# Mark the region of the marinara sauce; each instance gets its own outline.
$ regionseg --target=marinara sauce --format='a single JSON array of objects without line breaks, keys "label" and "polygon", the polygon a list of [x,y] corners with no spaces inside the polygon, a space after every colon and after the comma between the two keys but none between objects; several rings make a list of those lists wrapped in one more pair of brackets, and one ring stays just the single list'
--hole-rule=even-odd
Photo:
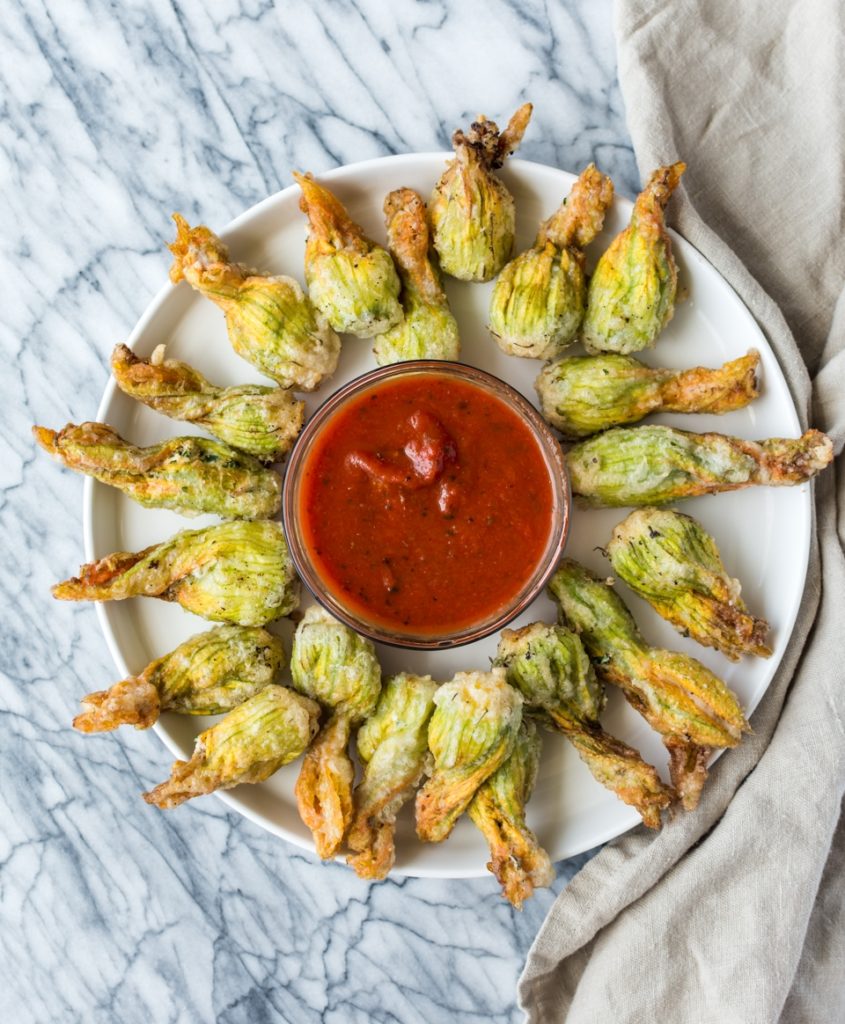
[{"label": "marinara sauce", "polygon": [[323,425],[303,463],[298,512],[300,534],[322,583],[353,615],[393,632],[423,635],[450,633],[483,621],[511,602],[532,577],[547,547],[552,526],[553,486],[541,447],[525,420],[501,399],[474,383],[435,374],[415,374],[384,381],[345,402]]}]

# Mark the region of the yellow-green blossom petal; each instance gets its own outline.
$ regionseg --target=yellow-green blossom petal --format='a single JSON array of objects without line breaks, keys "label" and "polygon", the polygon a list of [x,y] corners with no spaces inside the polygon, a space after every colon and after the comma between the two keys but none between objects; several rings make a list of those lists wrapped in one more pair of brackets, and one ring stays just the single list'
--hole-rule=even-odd
[{"label": "yellow-green blossom petal", "polygon": [[281,640],[264,629],[230,625],[219,627],[191,638],[168,654],[151,662],[141,673],[118,682],[108,690],[89,694],[81,700],[85,711],[74,719],[73,726],[83,732],[107,731],[126,723],[142,729],[153,725],[162,711],[199,715],[219,714],[234,708],[274,681],[284,664],[285,654]]},{"label": "yellow-green blossom petal", "polygon": [[737,699],[727,686],[699,661],[684,654],[649,647],[641,635],[626,605],[608,582],[599,580],[576,562],[564,558],[550,581],[549,592],[559,605],[562,622],[579,634],[601,680],[620,687],[631,705],[660,733],[670,754],[670,771],[675,788],[688,810],[696,807],[706,775],[706,765],[711,747],[734,747],[748,726]]},{"label": "yellow-green blossom petal", "polygon": [[106,424],[88,422],[80,425],[68,424],[59,433],[39,426],[32,429],[39,444],[66,466],[116,488],[145,507],[166,508],[185,514],[211,513],[226,518],[265,519],[277,514],[281,501],[281,481],[279,475],[252,457],[222,442],[193,436],[180,437],[143,448],[128,443]]},{"label": "yellow-green blossom petal", "polygon": [[321,608],[314,606],[307,611],[295,632],[291,657],[291,673],[294,688],[317,700],[332,713],[305,759],[296,787],[297,802],[301,818],[312,831],[318,853],[324,860],[336,855],[351,821],[353,809],[352,791],[354,770],[348,749],[352,726],[370,715],[376,707],[381,689],[381,670],[372,643],[332,617]]},{"label": "yellow-green blossom petal", "polygon": [[692,433],[664,426],[644,426],[612,429],[577,444],[566,454],[573,492],[589,504],[596,506],[634,506],[667,504],[684,498],[739,489],[754,485],[783,486],[804,483],[826,467],[833,459],[832,441],[818,430],[810,430],[798,439],[771,438],[757,442],[716,433]]},{"label": "yellow-green blossom petal", "polygon": [[638,752],[602,730],[598,718],[604,704],[604,689],[597,680],[588,656],[578,636],[565,626],[534,623],[515,631],[506,629],[502,634],[495,663],[505,667],[508,681],[522,693],[527,705],[542,712],[542,717],[566,736],[597,780],[640,813],[645,824],[653,828],[660,828],[662,810],[668,807],[674,795],[671,789],[662,783],[655,769],[641,758]]},{"label": "yellow-green blossom petal", "polygon": [[281,525],[275,522],[229,522],[199,530],[182,531],[168,540],[135,553],[117,552],[80,568],[80,576],[55,585],[52,595],[61,600],[121,600],[133,597],[154,597],[177,602],[187,610],[208,619],[250,626],[263,625],[294,610],[298,604],[298,584]]},{"label": "yellow-green blossom petal", "polygon": [[223,388],[213,385],[197,370],[182,362],[164,358],[164,345],[158,346],[150,360],[141,359],[124,345],[116,345],[111,358],[112,370],[119,388],[125,393],[165,416],[201,426],[220,440],[265,462],[278,462],[288,453],[304,422],[305,403],[295,398],[291,390],[263,385],[239,385]]},{"label": "yellow-green blossom petal", "polygon": [[432,775],[418,793],[416,803],[417,834],[423,841],[438,842],[446,838],[480,786],[511,754],[522,715],[522,696],[506,682],[504,669],[496,667],[490,673],[474,672],[458,673],[452,681],[440,687],[434,698],[436,707],[429,724],[428,741],[434,760]]},{"label": "yellow-green blossom petal", "polygon": [[735,661],[745,652],[768,658],[773,653],[765,641],[769,627],[766,621],[750,615],[740,595],[740,582],[728,576],[714,540],[694,518],[670,510],[646,508],[633,512],[615,528],[605,551],[616,573],[628,586],[682,633],[707,646],[714,647]]},{"label": "yellow-green blossom petal", "polygon": [[282,276],[261,276],[240,264],[231,263],[226,245],[206,227],[191,228],[180,215],[174,214],[178,234],[176,241],[169,247],[175,258],[169,275],[175,284],[184,279],[224,311],[230,341],[236,353],[285,388],[290,387],[300,391],[312,391],[335,371],[340,351],[340,341],[326,320],[293,278]]},{"label": "yellow-green blossom petal", "polygon": [[466,134],[459,130],[453,134],[452,141],[456,156],[449,164],[435,187],[429,206],[434,245],[444,272],[463,280],[484,281],[492,279],[510,258],[513,247],[515,228],[515,210],[513,198],[503,182],[492,173],[519,145],[531,115],[533,105],[526,103],[516,111],[504,132],[500,134],[496,124],[480,115]]},{"label": "yellow-green blossom petal", "polygon": [[525,807],[533,791],[539,766],[541,741],[533,722],[523,719],[511,755],[478,790],[468,808],[469,817],[484,835],[490,848],[491,860],[487,866],[501,884],[503,894],[516,909],[521,909],[524,901],[532,896],[535,888],[550,886],[554,880],[555,874],[548,855],[526,823]]},{"label": "yellow-green blossom petal", "polygon": [[430,768],[431,756],[428,750],[428,724],[433,711],[437,684],[429,677],[401,673],[386,681],[376,710],[358,730],[357,745],[359,757],[364,765],[364,776],[354,792],[355,814],[347,839],[353,854],[346,859],[360,877],[378,879],[385,878],[395,860],[394,833],[397,813],[412,795],[422,777]]},{"label": "yellow-green blossom petal", "polygon": [[508,682],[522,693],[528,705],[577,720],[597,721],[605,701],[603,688],[596,679],[589,658],[576,634],[562,626],[537,622],[516,630],[503,630],[494,663],[505,668]]},{"label": "yellow-green blossom petal", "polygon": [[365,236],[361,228],[349,216],[345,208],[329,189],[315,181],[312,176],[294,172],[294,177],[302,189],[301,208],[308,216],[310,229],[305,251],[305,274],[311,298],[335,330],[366,338],[376,335],[400,322],[403,314],[399,300],[400,283],[390,253]]},{"label": "yellow-green blossom petal", "polygon": [[649,368],[631,356],[609,354],[564,358],[551,363],[542,370],[535,384],[544,417],[568,438],[581,438],[611,428],[637,422],[652,412],[710,413],[719,414],[745,407],[758,396],[757,370],[760,356],[753,349],[745,356],[727,363],[718,369],[695,368],[683,371]]},{"label": "yellow-green blossom petal", "polygon": [[355,724],[372,714],[378,700],[381,688],[381,671],[373,644],[317,606],[311,606],[297,627],[294,637],[291,658],[292,684],[296,689],[337,713],[348,716]]},{"label": "yellow-green blossom petal", "polygon": [[582,333],[585,346],[590,352],[618,352],[624,354],[651,347],[660,332],[673,315],[677,289],[677,270],[668,233],[665,228],[663,213],[686,168],[683,162],[657,168],[636,201],[629,226],[615,238],[598,263],[589,284],[587,308]]},{"label": "yellow-green blossom petal", "polygon": [[197,737],[194,754],[188,762],[178,760],[174,763],[170,779],[144,794],[145,801],[164,809],[176,806],[191,798],[241,784],[265,781],[280,768],[303,754],[316,731],[319,709],[316,703],[281,686],[270,685],[233,710]]},{"label": "yellow-green blossom petal", "polygon": [[613,188],[611,180],[590,164],[576,181],[569,196],[554,215],[541,225],[535,245],[505,265],[496,282],[490,302],[490,329],[503,352],[517,356],[546,359],[554,358],[575,341],[584,315],[587,291],[583,248],[601,229],[606,209],[612,200]]},{"label": "yellow-green blossom petal", "polygon": [[407,187],[390,192],[384,203],[389,248],[397,267],[402,284],[401,300],[404,314],[403,321],[376,337],[374,351],[380,366],[411,359],[457,360],[461,352],[457,322],[451,312],[442,285],[435,255],[430,244],[430,235],[424,202],[417,193]]}]

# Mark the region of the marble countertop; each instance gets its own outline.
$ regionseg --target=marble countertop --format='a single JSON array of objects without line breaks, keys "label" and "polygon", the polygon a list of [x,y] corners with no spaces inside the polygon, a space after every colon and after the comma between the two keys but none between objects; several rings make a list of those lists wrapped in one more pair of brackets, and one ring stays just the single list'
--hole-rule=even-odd
[{"label": "marble countertop", "polygon": [[639,185],[615,75],[611,0],[541,2],[293,2],[277,10],[266,0],[103,3],[75,0],[49,5],[35,1],[7,7],[0,29],[2,205],[2,391],[3,615],[0,764],[0,1020],[11,1022],[276,1022],[477,1024],[519,1020],[514,989],[526,952],[555,894],[585,858],[562,863],[553,891],[540,891],[520,915],[499,897],[497,882],[402,879],[369,886],[339,864],[324,865],[205,798],[175,813],[150,814],[137,796],[160,779],[169,758],[155,735],[131,730],[87,738],[69,728],[80,695],[114,682],[114,670],[91,606],[53,603],[48,589],[82,562],[82,481],[35,452],[28,427],[92,418],[107,379],[107,358],[115,342],[124,339],[166,276],[171,211],[219,225],[289,183],[293,166],[315,171],[390,153],[447,148],[450,131],[481,110],[502,121],[526,98],[535,102],[535,117],[519,155],[574,171],[593,158],[629,196]]}]

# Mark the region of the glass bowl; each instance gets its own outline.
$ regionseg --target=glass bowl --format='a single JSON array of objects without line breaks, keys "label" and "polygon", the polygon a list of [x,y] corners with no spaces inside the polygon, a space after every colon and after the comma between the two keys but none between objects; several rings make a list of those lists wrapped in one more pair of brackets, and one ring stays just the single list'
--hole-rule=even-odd
[{"label": "glass bowl", "polygon": [[[285,473],[282,504],[284,528],[291,555],[300,577],[318,602],[331,614],[361,634],[377,642],[400,647],[424,650],[446,649],[477,641],[503,628],[517,616],[538,596],[557,565],[565,544],[570,522],[571,494],[563,452],[554,434],[531,403],[512,387],[493,375],[464,364],[433,360],[416,360],[385,366],[355,378],[328,398],[306,425],[288,459]],[[410,375],[439,376],[463,381],[480,388],[501,401],[520,416],[534,437],[548,471],[552,494],[550,525],[546,546],[531,575],[513,597],[482,619],[454,631],[436,634],[393,629],[363,617],[360,609],[351,609],[323,576],[311,557],[300,525],[298,512],[304,473],[312,447],[324,428],[345,405],[369,390],[391,380]]]}]

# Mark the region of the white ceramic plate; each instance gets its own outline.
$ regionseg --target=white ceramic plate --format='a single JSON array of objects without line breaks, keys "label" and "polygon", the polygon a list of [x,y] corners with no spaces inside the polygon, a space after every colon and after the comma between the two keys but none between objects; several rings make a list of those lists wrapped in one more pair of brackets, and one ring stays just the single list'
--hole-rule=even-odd
[{"label": "white ceramic plate", "polygon": [[[810,487],[753,489],[692,500],[683,505],[715,536],[729,571],[740,578],[749,607],[772,624],[774,655],[768,661],[748,657],[736,664],[683,638],[619,584],[649,642],[693,654],[728,681],[750,714],[761,699],[781,658],[794,623],[805,580],[811,525]],[[763,395],[750,408],[723,416],[661,416],[657,420],[693,430],[718,430],[746,437],[798,436],[799,422],[784,377],[760,329],[730,287],[690,244],[674,235],[681,282],[690,294],[644,362],[678,368],[699,365],[716,366],[756,346],[762,357]],[[547,735],[538,783],[529,807],[528,822],[555,861],[576,854],[624,832],[638,822],[640,817],[597,783],[562,736]],[[221,310],[183,284],[163,287],[131,334],[129,346],[146,358],[159,343],[167,343],[167,354],[196,366],[216,384],[263,381],[229,346]],[[105,635],[121,677],[137,671],[209,624],[173,605],[153,600],[135,599],[96,606]],[[221,232],[234,258],[269,272],[302,277],[305,219],[298,209],[299,189],[294,185],[250,209]],[[164,539],[179,530],[214,523],[214,517],[188,519],[167,511],[142,509],[111,488],[86,479],[84,514],[86,559],[93,560],[116,550],[135,550]],[[372,237],[383,242],[382,201],[391,189],[409,185],[427,198],[448,157],[437,153],[382,158],[341,168],[322,176]],[[542,363],[503,355],[485,329],[491,285],[465,284],[448,278],[447,291],[461,329],[463,360],[500,376],[534,401],[533,383]],[[485,875],[486,844],[468,820],[462,819],[446,843],[423,845],[414,836],[410,807],[399,820],[396,873],[459,878]],[[262,785],[244,786],[219,796],[231,807],[277,835],[305,849],[313,850],[310,834],[298,817],[292,788],[299,768],[296,762]],[[550,214],[568,192],[574,176],[552,168],[512,159],[501,175],[516,198],[518,250],[531,245],[539,221]],[[191,430],[127,398],[109,381],[97,416],[134,443],[145,445]],[[446,680],[458,669],[487,668],[497,643],[495,637],[449,652],[410,652],[381,647],[379,653],[385,673],[405,669]],[[598,551],[626,511],[575,509],[567,553],[603,574],[610,567]],[[659,739],[614,691],[602,723],[664,772],[667,756]],[[307,401],[310,413],[339,385],[375,366],[370,342],[346,337],[336,376]],[[172,754],[186,759],[208,720],[167,714],[156,730]],[[606,229],[587,254],[591,264],[630,217],[631,203],[618,197],[607,220]],[[541,596],[516,623],[554,619],[552,602]],[[161,779],[169,774],[170,758],[161,756]],[[214,210],[208,210],[205,222],[217,228]],[[278,631],[289,639],[290,625],[282,622]],[[169,259],[162,245],[162,277]],[[163,813],[191,814],[190,806]],[[154,813],[139,803],[136,814]]]}]

